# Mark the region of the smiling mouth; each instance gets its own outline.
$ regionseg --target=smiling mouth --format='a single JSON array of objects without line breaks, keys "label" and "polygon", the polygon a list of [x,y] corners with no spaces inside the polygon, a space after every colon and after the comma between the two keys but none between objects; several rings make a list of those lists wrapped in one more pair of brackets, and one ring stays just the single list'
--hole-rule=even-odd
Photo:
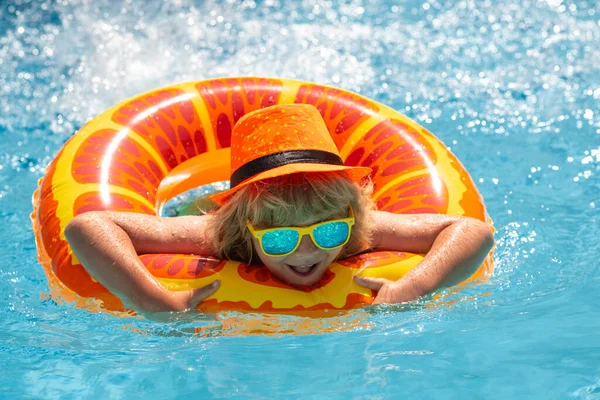
[{"label": "smiling mouth", "polygon": [[315,270],[319,263],[315,263],[315,264],[299,266],[295,266],[287,264],[288,267],[295,273],[301,276],[305,277],[311,275],[314,270]]}]

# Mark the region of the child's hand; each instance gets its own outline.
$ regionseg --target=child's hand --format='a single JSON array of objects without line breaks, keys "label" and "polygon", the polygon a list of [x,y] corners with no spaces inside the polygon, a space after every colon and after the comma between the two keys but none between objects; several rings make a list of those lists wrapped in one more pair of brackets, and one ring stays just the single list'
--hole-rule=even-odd
[{"label": "child's hand", "polygon": [[195,310],[197,305],[212,294],[216,292],[220,285],[220,281],[216,280],[209,284],[200,288],[184,291],[177,291],[169,292],[171,299],[166,305],[173,308],[165,311],[182,311]]},{"label": "child's hand", "polygon": [[369,289],[376,290],[378,293],[374,300],[373,304],[393,304],[406,302],[414,300],[422,295],[415,286],[410,284],[408,280],[401,279],[396,282],[381,278],[362,277],[357,275],[354,277],[354,281],[358,284]]},{"label": "child's hand", "polygon": [[159,293],[136,304],[129,305],[139,314],[154,320],[169,320],[171,312],[177,312],[194,311],[199,303],[214,293],[220,287],[220,282],[217,280],[206,286],[192,290],[180,291],[172,291],[162,288]]}]

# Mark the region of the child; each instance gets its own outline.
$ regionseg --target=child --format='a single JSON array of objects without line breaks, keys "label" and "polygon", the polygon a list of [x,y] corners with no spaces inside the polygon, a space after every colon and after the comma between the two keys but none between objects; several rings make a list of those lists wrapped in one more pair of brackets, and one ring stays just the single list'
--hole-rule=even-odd
[{"label": "child", "polygon": [[493,245],[492,231],[487,224],[471,218],[429,214],[417,215],[398,215],[376,210],[371,198],[372,185],[368,179],[370,168],[345,166],[318,110],[309,104],[275,105],[249,113],[240,119],[233,129],[231,143],[231,190],[210,197],[222,207],[207,215],[170,218],[163,218],[133,213],[91,212],[74,217],[65,230],[65,235],[78,259],[92,276],[123,301],[125,306],[143,313],[194,309],[196,305],[218,289],[219,281],[192,291],[171,292],[161,286],[139,261],[137,254],[152,253],[183,253],[204,255],[262,264],[275,276],[292,285],[311,285],[317,283],[333,261],[369,250],[392,250],[427,254],[420,264],[397,282],[376,278],[355,277],[356,283],[379,292],[374,303],[396,303],[410,301],[444,286],[451,286],[464,280],[477,270]]}]

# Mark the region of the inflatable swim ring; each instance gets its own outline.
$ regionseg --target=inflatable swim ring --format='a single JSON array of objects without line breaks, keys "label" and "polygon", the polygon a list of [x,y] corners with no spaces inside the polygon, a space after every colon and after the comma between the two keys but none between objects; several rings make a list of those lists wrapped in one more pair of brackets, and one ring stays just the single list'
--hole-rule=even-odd
[{"label": "inflatable swim ring", "polygon": [[[305,103],[314,105],[320,112],[346,164],[372,167],[375,199],[378,209],[396,213],[436,213],[468,216],[489,222],[481,197],[468,173],[443,144],[424,128],[392,109],[353,93],[321,85],[286,79],[249,78],[227,78],[181,84],[155,90],[125,101],[107,110],[89,122],[68,140],[48,167],[33,196],[32,222],[35,233],[39,259],[47,275],[52,296],[85,306],[117,311],[124,310],[120,300],[87,274],[70,249],[64,235],[64,228],[75,215],[94,210],[126,211],[156,215],[169,199],[192,188],[228,179],[231,129],[238,119],[247,112],[276,104]],[[139,256],[150,272],[166,287],[172,290],[183,290],[202,286],[217,278],[221,280],[221,287],[214,295],[199,305],[198,311],[238,310],[319,315],[329,311],[356,308],[372,302],[375,293],[354,283],[351,277],[358,272],[365,276],[399,279],[423,258],[419,255],[397,252],[375,252],[340,261],[332,265],[319,284],[304,290],[295,289],[273,278],[264,267],[185,254],[149,254]],[[471,279],[483,279],[493,271],[493,264],[490,255]]]}]

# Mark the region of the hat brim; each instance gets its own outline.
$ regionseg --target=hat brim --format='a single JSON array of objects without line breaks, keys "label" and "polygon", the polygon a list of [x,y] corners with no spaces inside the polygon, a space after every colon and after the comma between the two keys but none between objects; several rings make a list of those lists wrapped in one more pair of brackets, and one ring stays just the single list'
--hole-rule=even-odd
[{"label": "hat brim", "polygon": [[233,188],[226,191],[215,194],[209,197],[213,201],[222,206],[227,200],[230,197],[242,188],[254,182],[270,178],[288,175],[296,173],[311,172],[322,172],[345,171],[352,180],[359,183],[373,171],[368,167],[358,167],[313,163],[295,163],[285,165],[265,171],[243,181]]}]

